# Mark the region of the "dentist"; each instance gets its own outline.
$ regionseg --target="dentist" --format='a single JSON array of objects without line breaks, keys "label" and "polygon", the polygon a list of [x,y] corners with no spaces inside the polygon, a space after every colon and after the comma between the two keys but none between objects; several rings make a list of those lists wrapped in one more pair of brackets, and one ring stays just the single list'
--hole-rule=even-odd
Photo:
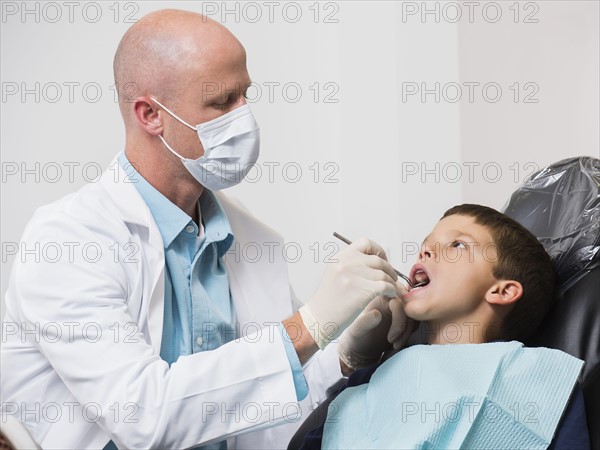
[{"label": "dentist", "polygon": [[[398,296],[397,278],[379,245],[363,239],[337,253],[337,263],[328,267],[317,291],[302,308],[291,293],[285,261],[277,253],[247,262],[236,250],[249,243],[275,248],[283,243],[282,238],[251,215],[246,209],[219,191],[238,183],[259,157],[259,129],[243,96],[250,83],[244,48],[224,26],[195,13],[165,9],[147,15],[126,32],[115,54],[114,72],[126,134],[125,147],[99,181],[38,210],[24,231],[22,242],[27,249],[55,244],[70,251],[59,257],[31,258],[23,255],[15,261],[8,288],[1,354],[1,391],[3,411],[22,421],[42,448],[183,448],[203,445],[207,448],[282,448],[307,414],[325,396],[325,389],[340,378],[347,362],[377,358],[386,347],[391,314],[387,299]],[[367,311],[351,327],[338,351],[330,343],[367,307]]]}]

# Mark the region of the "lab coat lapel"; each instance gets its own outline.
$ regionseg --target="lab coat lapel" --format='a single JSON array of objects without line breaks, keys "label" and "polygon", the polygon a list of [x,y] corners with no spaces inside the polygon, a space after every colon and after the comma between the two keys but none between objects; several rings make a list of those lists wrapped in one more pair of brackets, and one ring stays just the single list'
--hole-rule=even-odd
[{"label": "lab coat lapel", "polygon": [[[245,330],[256,330],[255,325],[259,328],[271,327],[292,314],[291,297],[286,264],[281,255],[283,240],[276,232],[260,222],[249,213],[246,209],[220,192],[215,193],[227,216],[234,235],[234,240],[230,249],[224,257],[228,274],[231,293],[237,317],[243,336]],[[256,260],[247,260],[244,249],[247,244],[256,245],[262,248],[262,256]],[[273,259],[267,254],[268,250],[266,243],[276,248]]]},{"label": "lab coat lapel", "polygon": [[[257,319],[256,311],[251,306],[250,298],[247,297],[246,293],[252,294],[253,293],[243,289],[242,286],[248,286],[244,283],[245,275],[244,268],[233,258],[225,257],[225,263],[230,287],[230,291],[234,305],[234,307],[236,314],[236,322],[242,327],[246,324],[251,323],[255,323]],[[231,245],[235,245],[235,242]]]},{"label": "lab coat lapel", "polygon": [[[144,268],[142,272],[150,275],[142,280],[142,294],[139,323],[142,324],[145,316],[147,323],[148,336],[156,354],[160,353],[160,349],[162,337],[164,306],[164,246],[160,232],[148,207],[134,185],[129,182],[127,175],[119,163],[117,155],[111,163],[110,169],[104,172],[100,181],[116,206],[121,217],[128,225],[131,232],[139,238],[141,246],[140,261]],[[150,299],[149,302],[142,299]]]}]

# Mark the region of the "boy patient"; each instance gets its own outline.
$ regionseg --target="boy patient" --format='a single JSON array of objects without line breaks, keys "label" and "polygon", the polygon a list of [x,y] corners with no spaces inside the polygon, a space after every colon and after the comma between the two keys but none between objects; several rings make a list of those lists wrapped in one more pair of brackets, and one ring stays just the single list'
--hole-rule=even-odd
[{"label": "boy patient", "polygon": [[554,267],[544,248],[530,232],[511,218],[491,208],[478,205],[459,205],[448,210],[425,239],[417,261],[409,275],[414,284],[425,282],[424,286],[404,290],[400,299],[392,299],[389,307],[403,306],[407,327],[413,326],[415,321],[424,323],[421,330],[429,345],[416,345],[403,349],[382,363],[357,370],[349,378],[348,383],[329,405],[324,422],[305,436],[303,448],[590,448],[582,394],[576,383],[583,362],[558,350],[542,348],[526,348],[519,342],[527,339],[541,323],[552,301],[554,285]]}]

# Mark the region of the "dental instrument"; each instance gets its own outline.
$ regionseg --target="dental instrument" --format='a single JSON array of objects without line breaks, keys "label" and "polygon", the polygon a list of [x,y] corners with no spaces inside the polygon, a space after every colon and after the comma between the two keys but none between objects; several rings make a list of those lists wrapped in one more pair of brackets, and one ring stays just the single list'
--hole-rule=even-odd
[{"label": "dental instrument", "polygon": [[[394,270],[398,276],[402,278],[408,283],[411,288],[415,288],[423,286],[429,283],[425,282],[425,281],[415,284],[410,280],[410,278],[394,268]],[[353,243],[348,239],[336,232],[333,232],[333,236],[337,238],[343,242],[349,245]]]}]

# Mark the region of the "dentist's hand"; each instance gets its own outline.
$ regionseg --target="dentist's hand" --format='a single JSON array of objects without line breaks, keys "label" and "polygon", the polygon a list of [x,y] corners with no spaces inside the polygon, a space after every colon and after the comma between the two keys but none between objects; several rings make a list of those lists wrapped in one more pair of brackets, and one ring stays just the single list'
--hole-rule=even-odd
[{"label": "dentist's hand", "polygon": [[342,337],[338,346],[338,352],[341,362],[351,371],[377,363],[385,351],[391,352],[404,348],[411,334],[416,330],[418,323],[405,315],[402,303],[399,297],[407,291],[399,281],[397,287],[398,297],[390,300],[381,297],[375,298],[351,325]]},{"label": "dentist's hand", "polygon": [[[400,298],[402,295],[401,293],[400,297],[390,300],[389,304],[389,308],[392,314],[392,321],[387,338],[390,343],[392,344],[395,351],[399,351],[406,346],[412,333],[413,333],[419,328],[419,322],[407,316],[404,311],[404,306]],[[404,294],[407,290],[402,286],[401,290]]]},{"label": "dentist's hand", "polygon": [[338,262],[327,267],[320,285],[317,291],[299,311],[305,326],[312,334],[318,346],[322,349],[331,341],[337,338],[342,332],[360,313],[372,300],[380,296],[391,298],[396,297],[396,284],[397,276],[391,265],[387,262],[385,252],[378,244],[366,239],[359,239],[339,252],[336,256]]}]

